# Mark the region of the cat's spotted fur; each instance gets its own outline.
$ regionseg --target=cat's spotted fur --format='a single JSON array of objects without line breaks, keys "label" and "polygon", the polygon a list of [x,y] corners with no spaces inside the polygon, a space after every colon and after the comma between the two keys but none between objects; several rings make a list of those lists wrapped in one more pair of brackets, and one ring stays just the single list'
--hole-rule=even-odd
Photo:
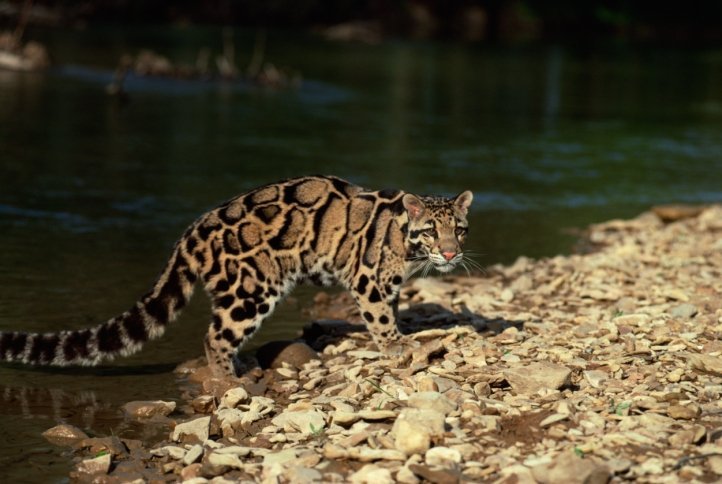
[{"label": "cat's spotted fur", "polygon": [[34,364],[57,365],[91,365],[117,356],[134,353],[148,340],[162,336],[167,325],[190,299],[195,281],[200,279],[211,298],[213,318],[205,342],[210,365],[219,373],[234,373],[235,353],[252,335],[277,304],[297,283],[307,279],[322,284],[339,283],[351,291],[377,347],[385,348],[400,341],[402,337],[396,326],[398,292],[402,283],[414,270],[434,267],[443,273],[452,269],[463,259],[462,248],[467,229],[466,213],[472,200],[471,192],[464,192],[453,199],[417,196],[396,190],[368,191],[336,177],[303,177],[265,186],[234,198],[198,219],[177,242],[167,265],[152,289],[128,311],[92,329],[46,333],[0,332],[0,359]]}]

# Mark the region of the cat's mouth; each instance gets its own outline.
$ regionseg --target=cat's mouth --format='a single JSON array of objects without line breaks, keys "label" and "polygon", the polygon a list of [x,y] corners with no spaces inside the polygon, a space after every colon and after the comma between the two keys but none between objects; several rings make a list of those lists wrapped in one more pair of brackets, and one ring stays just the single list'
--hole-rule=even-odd
[{"label": "cat's mouth", "polygon": [[448,262],[444,261],[446,262],[440,263],[434,262],[434,266],[436,270],[442,273],[446,273],[451,271],[456,267],[456,263],[452,262]]},{"label": "cat's mouth", "polygon": [[445,257],[440,254],[433,254],[429,254],[429,259],[433,264],[434,268],[438,271],[442,273],[446,273],[452,271],[456,267],[459,260],[461,256],[457,255],[450,259],[446,259]]}]

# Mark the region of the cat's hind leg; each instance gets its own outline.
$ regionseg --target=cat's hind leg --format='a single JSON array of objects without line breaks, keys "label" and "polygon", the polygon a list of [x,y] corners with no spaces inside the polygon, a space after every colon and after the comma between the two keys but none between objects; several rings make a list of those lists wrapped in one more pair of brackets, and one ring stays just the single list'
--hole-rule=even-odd
[{"label": "cat's hind leg", "polygon": [[261,301],[249,298],[245,299],[236,299],[227,308],[215,303],[212,310],[213,316],[205,342],[206,355],[208,359],[208,363],[216,376],[238,376],[241,369],[237,355],[242,347],[260,327],[262,322],[273,310],[279,298],[275,296],[270,296]]}]

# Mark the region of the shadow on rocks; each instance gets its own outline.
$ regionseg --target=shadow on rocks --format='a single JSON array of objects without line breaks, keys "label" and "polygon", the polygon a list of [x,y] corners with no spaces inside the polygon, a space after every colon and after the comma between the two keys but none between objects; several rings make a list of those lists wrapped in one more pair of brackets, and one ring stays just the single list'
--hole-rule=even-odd
[{"label": "shadow on rocks", "polygon": [[[402,333],[409,335],[435,329],[448,329],[459,326],[471,326],[479,333],[498,334],[511,327],[515,327],[519,330],[523,329],[524,322],[499,318],[489,318],[473,313],[464,306],[459,312],[455,312],[435,303],[419,303],[399,312],[399,328]],[[336,345],[353,333],[367,332],[365,325],[359,322],[333,319],[322,319],[305,326],[301,338],[316,351],[322,352],[327,345]]]}]

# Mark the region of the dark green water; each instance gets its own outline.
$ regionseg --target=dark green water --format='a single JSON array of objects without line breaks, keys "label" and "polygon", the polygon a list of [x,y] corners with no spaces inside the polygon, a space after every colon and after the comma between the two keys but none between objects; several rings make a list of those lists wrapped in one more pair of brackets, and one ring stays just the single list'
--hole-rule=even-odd
[{"label": "dark green water", "polygon": [[[192,62],[201,46],[219,50],[221,34],[213,29],[150,29],[140,30],[103,29],[77,32],[39,32],[59,67],[44,75],[0,72],[0,329],[55,330],[93,325],[126,309],[147,289],[162,266],[174,241],[199,214],[239,192],[279,178],[312,173],[336,174],[372,188],[395,187],[423,193],[454,194],[468,188],[475,192],[469,248],[481,254],[481,265],[511,261],[521,254],[538,257],[568,252],[575,240],[564,230],[611,218],[631,216],[653,204],[676,202],[704,203],[722,200],[722,50],[637,49],[623,46],[585,47],[541,46],[496,48],[451,44],[390,42],[377,46],[334,44],[309,36],[269,33],[266,60],[301,71],[305,80],[299,90],[277,91],[223,83],[131,79],[127,86],[131,101],[122,107],[104,94],[118,56],[148,46],[177,60]],[[100,435],[138,436],[133,430],[119,425],[116,405],[133,399],[178,398],[179,390],[170,370],[177,362],[202,354],[202,337],[208,320],[206,299],[199,291],[190,307],[162,340],[149,344],[145,352],[105,369],[54,372],[0,367],[4,398],[0,419],[0,476],[20,482],[61,480],[70,466],[60,451],[44,442],[38,433],[63,420]],[[283,305],[254,342],[293,335],[304,323],[298,306]],[[252,45],[253,33],[236,34],[237,62],[246,65]],[[300,306],[307,304],[311,289],[300,292]]]}]

